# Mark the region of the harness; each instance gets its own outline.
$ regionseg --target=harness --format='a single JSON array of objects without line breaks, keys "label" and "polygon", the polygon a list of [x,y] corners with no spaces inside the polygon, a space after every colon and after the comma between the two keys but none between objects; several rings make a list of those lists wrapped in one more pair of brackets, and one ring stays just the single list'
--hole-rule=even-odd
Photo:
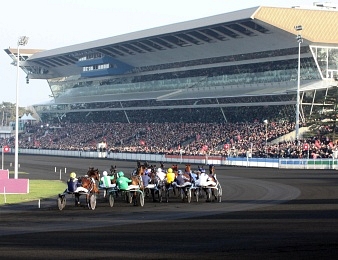
[{"label": "harness", "polygon": [[89,183],[88,187],[84,187],[85,188],[87,189],[89,193],[92,192],[96,184],[94,178],[92,177],[82,177],[80,182],[82,187],[83,187],[83,178],[84,180],[84,178],[89,179],[90,182]]}]

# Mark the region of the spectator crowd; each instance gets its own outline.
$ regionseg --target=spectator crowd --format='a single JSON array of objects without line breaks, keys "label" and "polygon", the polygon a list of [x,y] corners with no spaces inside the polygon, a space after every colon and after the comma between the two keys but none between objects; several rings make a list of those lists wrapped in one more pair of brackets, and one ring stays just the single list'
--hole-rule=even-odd
[{"label": "spectator crowd", "polygon": [[[285,120],[271,121],[266,123],[255,120],[251,123],[247,122],[227,123],[123,123],[116,122],[108,123],[74,123],[68,122],[52,125],[26,125],[25,130],[19,137],[19,147],[29,149],[75,150],[80,151],[97,151],[97,143],[106,143],[108,153],[112,152],[117,153],[125,152],[140,153],[198,155],[212,155],[230,157],[283,158],[329,158],[333,157],[338,146],[324,135],[298,140],[292,138],[284,139],[282,137],[295,130],[295,124]],[[14,147],[15,139],[13,137],[0,139],[0,145]],[[281,142],[274,141],[281,136]]]}]

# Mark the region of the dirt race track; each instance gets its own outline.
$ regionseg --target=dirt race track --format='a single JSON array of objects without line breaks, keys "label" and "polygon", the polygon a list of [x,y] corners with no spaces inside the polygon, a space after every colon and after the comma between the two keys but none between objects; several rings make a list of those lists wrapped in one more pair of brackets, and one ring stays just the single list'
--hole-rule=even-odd
[{"label": "dirt race track", "polygon": [[[222,186],[223,194],[221,203],[215,202],[207,203],[204,198],[197,202],[193,198],[191,203],[183,202],[177,197],[171,197],[168,203],[153,202],[150,198],[146,198],[144,207],[136,206],[117,200],[112,208],[103,196],[98,196],[96,210],[74,206],[72,198],[68,199],[66,207],[61,212],[57,207],[57,196],[41,201],[39,209],[37,201],[18,205],[7,205],[0,208],[0,245],[1,259],[255,259],[331,259],[338,254],[338,172],[334,170],[293,170],[223,167],[218,166],[215,171]],[[83,175],[88,167],[93,166],[101,171],[109,169],[111,164],[117,165],[118,170],[122,170],[128,175],[135,166],[137,162],[115,161],[104,159],[86,159],[40,156],[31,156],[19,155],[20,170],[29,173],[21,178],[53,180],[59,179],[59,169],[67,169],[62,178],[65,182],[71,170]],[[5,167],[15,160],[10,156],[6,156]],[[160,164],[155,162],[148,162],[152,164]]]}]

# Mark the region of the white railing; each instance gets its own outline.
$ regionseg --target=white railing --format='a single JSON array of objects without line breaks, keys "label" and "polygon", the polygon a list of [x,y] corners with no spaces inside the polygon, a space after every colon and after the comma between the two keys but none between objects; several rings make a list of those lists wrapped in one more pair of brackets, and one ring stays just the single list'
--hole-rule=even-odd
[{"label": "white railing", "polygon": [[[204,155],[194,156],[176,155],[154,154],[132,153],[111,153],[92,151],[75,151],[55,150],[33,149],[20,149],[19,154],[43,155],[50,156],[78,157],[81,158],[100,158],[104,160],[121,160],[136,161],[138,160],[152,162],[183,163],[208,165],[208,164],[233,166],[244,167],[266,167],[270,168],[293,169],[338,169],[338,159],[331,158],[327,159],[300,159],[278,158],[274,159],[270,158],[253,158],[231,157],[227,158],[220,156],[212,156]],[[11,148],[9,153],[14,153],[14,148]]]}]

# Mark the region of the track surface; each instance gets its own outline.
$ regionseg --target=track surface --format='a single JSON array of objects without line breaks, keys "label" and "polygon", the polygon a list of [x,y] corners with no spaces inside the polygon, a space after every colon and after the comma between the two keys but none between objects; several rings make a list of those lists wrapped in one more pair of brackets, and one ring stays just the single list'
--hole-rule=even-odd
[{"label": "track surface", "polygon": [[[330,259],[338,254],[338,175],[336,170],[285,170],[254,168],[216,167],[216,172],[223,189],[222,203],[206,203],[204,199],[193,203],[181,202],[179,198],[172,196],[168,203],[152,202],[150,198],[146,198],[144,207],[136,207],[121,200],[116,200],[113,209],[102,196],[98,198],[96,210],[73,206],[73,200],[69,196],[65,210],[59,211],[56,204],[56,197],[41,201],[39,209],[37,201],[20,205],[7,205],[0,208],[0,247],[2,259],[145,259],[251,259],[255,257],[262,259],[306,259]],[[59,170],[62,169],[62,180],[66,181],[70,172],[74,171],[79,175],[84,174],[89,166],[93,166],[101,171],[109,169],[111,164],[116,165],[128,175],[135,166],[136,162],[114,161],[106,159],[84,159],[57,157],[19,155],[20,171],[29,172],[23,178],[52,180],[59,179]],[[6,168],[15,159],[6,155],[5,164]]]}]

